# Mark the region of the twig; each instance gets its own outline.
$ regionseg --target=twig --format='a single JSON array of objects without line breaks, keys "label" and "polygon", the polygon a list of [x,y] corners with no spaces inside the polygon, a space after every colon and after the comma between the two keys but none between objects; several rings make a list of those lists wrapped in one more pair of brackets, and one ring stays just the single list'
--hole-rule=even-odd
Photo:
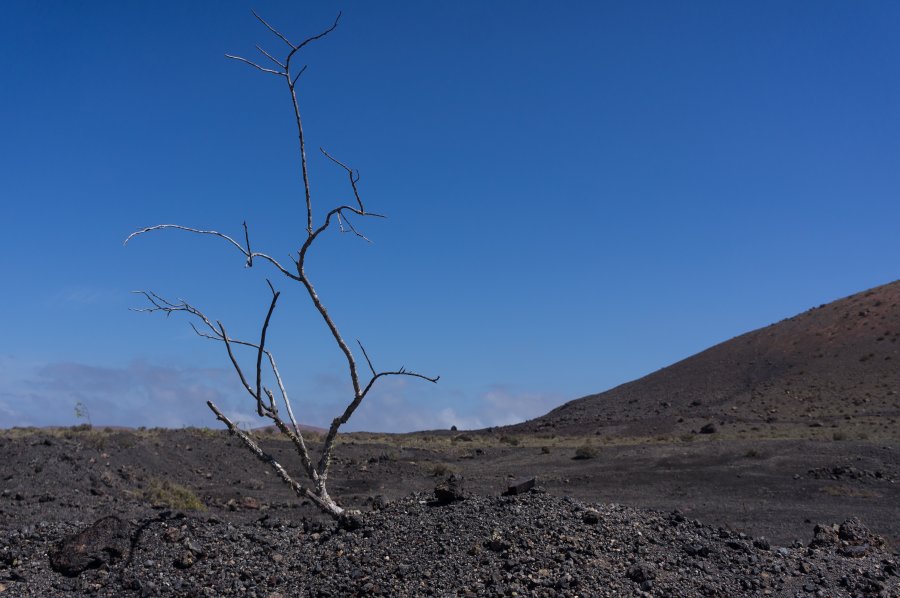
[{"label": "twig", "polygon": [[263,72],[276,75],[282,77],[284,77],[286,73],[263,67],[245,58],[238,56],[234,55],[226,54],[226,58],[236,60],[247,64]]},{"label": "twig", "polygon": [[197,234],[215,236],[225,240],[235,247],[246,257],[250,260],[254,257],[258,257],[269,262],[277,268],[281,273],[290,278],[296,280],[300,280],[297,276],[286,269],[276,260],[269,255],[259,252],[249,252],[249,238],[247,251],[236,241],[231,237],[215,230],[205,230],[173,224],[160,224],[141,229],[130,234],[125,240],[123,245],[127,245],[131,239],[146,233],[158,230],[171,229],[180,230]]},{"label": "twig", "polygon": [[247,246],[246,253],[248,257],[246,265],[248,267],[252,267],[252,260],[253,256],[250,245],[248,226],[245,219],[243,223],[243,229],[244,227],[246,246]]},{"label": "twig", "polygon": [[[259,417],[263,416],[261,396],[261,368],[267,331],[273,311],[274,311],[276,303],[280,295],[280,292],[276,292],[272,286],[270,281],[267,280],[273,295],[265,320],[262,327],[260,343],[257,355],[256,372],[256,392],[255,396],[257,400],[258,413]],[[274,399],[271,404],[274,410]]]},{"label": "twig", "polygon": [[361,342],[357,338],[357,342],[367,362],[373,377],[377,376],[371,360],[368,355],[364,347]]},{"label": "twig", "polygon": [[335,20],[331,27],[324,31],[314,36],[308,38],[293,48],[288,58],[290,58],[293,54],[312,42],[322,38],[336,29],[342,15],[340,11],[337,15]]},{"label": "twig", "polygon": [[306,70],[308,65],[304,65],[292,80],[291,85],[292,87],[296,86],[296,82],[305,71]]},{"label": "twig", "polygon": [[320,151],[330,160],[344,169],[347,173],[356,199],[361,213],[365,215],[365,210],[360,197],[356,184],[360,179],[358,172],[354,173],[354,171],[343,163],[330,155],[325,149],[320,147]]},{"label": "twig", "polygon": [[257,396],[248,383],[240,366],[235,357],[231,347],[231,342],[221,322],[217,321],[222,340],[224,341],[228,355],[232,363],[235,370],[239,376],[241,382],[250,395],[254,397],[259,402],[258,394]]},{"label": "twig", "polygon": [[295,50],[295,47],[288,39],[256,13],[255,11],[251,10],[252,13],[257,20],[258,20],[274,34],[281,39],[290,47]]},{"label": "twig", "polygon": [[285,64],[275,58],[260,46],[256,45],[256,49],[261,53],[268,58],[277,65],[283,69],[287,68]]}]

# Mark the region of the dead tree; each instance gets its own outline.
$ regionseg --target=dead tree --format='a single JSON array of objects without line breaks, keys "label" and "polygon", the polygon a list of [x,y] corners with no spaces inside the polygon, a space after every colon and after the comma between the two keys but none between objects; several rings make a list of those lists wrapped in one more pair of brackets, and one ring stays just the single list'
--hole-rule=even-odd
[{"label": "dead tree", "polygon": [[[240,56],[225,55],[230,59],[242,62],[265,74],[282,79],[289,94],[299,142],[299,158],[306,213],[306,237],[291,258],[294,267],[290,270],[270,255],[251,249],[249,227],[243,222],[243,244],[222,232],[171,224],[154,225],[134,232],[125,240],[125,245],[134,237],[153,231],[171,229],[220,238],[244,254],[246,268],[260,260],[266,262],[287,278],[302,285],[345,359],[354,395],[342,413],[333,419],[322,444],[318,460],[314,459],[295,418],[288,395],[274,356],[266,346],[267,331],[280,294],[267,278],[271,299],[262,323],[259,340],[241,340],[230,336],[221,322],[212,320],[194,306],[182,300],[172,302],[151,291],[136,291],[145,297],[150,306],[135,311],[165,313],[185,312],[196,320],[190,324],[198,336],[222,343],[241,384],[254,401],[257,415],[270,420],[280,432],[290,439],[300,459],[300,464],[309,484],[301,483],[281,464],[261,448],[254,438],[242,430],[211,401],[206,403],[219,420],[260,459],[269,465],[298,496],[309,499],[325,512],[339,520],[345,512],[328,494],[327,481],[336,438],[341,426],[347,422],[378,380],[388,376],[410,376],[436,383],[438,379],[401,368],[387,371],[377,371],[361,342],[357,343],[368,368],[367,381],[361,375],[357,360],[319,296],[305,269],[308,251],[318,238],[335,224],[340,232],[348,232],[368,241],[352,222],[351,218],[384,217],[366,210],[358,189],[359,173],[320,148],[323,155],[347,174],[354,201],[331,209],[317,226],[315,221],[302,122],[296,83],[307,67],[295,68],[296,57],[305,46],[328,35],[338,26],[340,13],[329,28],[299,43],[294,43],[254,12],[255,18],[288,47],[286,55],[281,60],[257,45],[257,50],[271,65],[264,66]],[[250,350],[255,356],[253,374],[248,378],[236,354],[239,349]],[[263,381],[265,370],[270,370],[277,387],[278,397]],[[280,409],[280,404],[285,408],[286,420]]]}]

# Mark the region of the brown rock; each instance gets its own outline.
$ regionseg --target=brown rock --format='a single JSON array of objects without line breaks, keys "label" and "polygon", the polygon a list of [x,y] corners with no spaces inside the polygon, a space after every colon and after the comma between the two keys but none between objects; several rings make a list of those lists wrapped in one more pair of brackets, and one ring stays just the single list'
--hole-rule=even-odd
[{"label": "brown rock", "polygon": [[49,553],[51,567],[61,574],[72,577],[77,576],[86,569],[99,567],[105,563],[113,563],[128,553],[131,541],[129,525],[115,516],[108,516],[97,521],[81,531],[60,541]]},{"label": "brown rock", "polygon": [[257,499],[247,496],[243,498],[241,503],[241,507],[245,509],[254,510],[258,510],[262,507],[260,503]]}]

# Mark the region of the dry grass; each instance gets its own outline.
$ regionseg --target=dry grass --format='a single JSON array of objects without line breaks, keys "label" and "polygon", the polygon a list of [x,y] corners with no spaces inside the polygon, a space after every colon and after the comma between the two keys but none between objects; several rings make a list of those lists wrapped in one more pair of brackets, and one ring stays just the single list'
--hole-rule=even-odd
[{"label": "dry grass", "polygon": [[[829,419],[817,418],[824,425],[812,427],[806,418],[768,423],[760,422],[737,422],[720,425],[715,434],[690,434],[691,430],[698,430],[707,420],[685,420],[666,433],[629,434],[620,429],[600,429],[591,434],[561,435],[550,432],[531,434],[511,434],[503,430],[470,432],[442,430],[399,434],[355,432],[338,435],[337,443],[348,445],[363,444],[398,450],[419,449],[454,455],[469,453],[476,449],[546,448],[553,450],[572,450],[589,443],[595,446],[612,446],[657,445],[737,440],[804,440],[828,442],[851,440],[861,440],[875,443],[900,441],[900,416],[895,420],[889,416]],[[137,438],[154,440],[162,430],[142,428],[128,429],[82,425],[68,428],[22,428],[0,429],[0,438],[19,439],[41,434],[73,441],[86,448],[104,450],[111,435],[131,434]],[[222,428],[183,428],[199,441],[227,434]],[[266,442],[291,442],[285,436],[265,430],[253,430],[252,434]],[[322,434],[308,430],[303,434],[308,444],[315,447],[322,442]]]},{"label": "dry grass", "polygon": [[454,469],[448,465],[444,463],[436,463],[431,467],[430,474],[433,477],[445,477],[451,474],[455,473]]},{"label": "dry grass", "polygon": [[156,478],[151,478],[142,492],[142,497],[154,506],[162,506],[177,510],[192,510],[201,511],[206,510],[206,506],[193,491],[181,485]]},{"label": "dry grass", "polygon": [[858,488],[845,485],[833,485],[827,485],[821,488],[821,492],[830,496],[837,497],[873,498],[878,498],[882,496],[881,494],[873,490],[866,488]]}]

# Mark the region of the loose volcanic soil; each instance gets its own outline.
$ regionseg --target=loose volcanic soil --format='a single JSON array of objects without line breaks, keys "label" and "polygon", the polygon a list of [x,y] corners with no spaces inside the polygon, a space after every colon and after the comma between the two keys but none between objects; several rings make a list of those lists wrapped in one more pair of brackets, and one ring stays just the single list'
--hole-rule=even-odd
[{"label": "loose volcanic soil", "polygon": [[606,436],[651,435],[682,436],[712,425],[720,435],[783,436],[799,437],[800,430],[826,430],[850,438],[887,436],[896,438],[900,415],[900,280],[810,309],[795,316],[733,338],[648,375],[604,392],[574,400],[532,420],[508,428],[511,433],[598,434]]},{"label": "loose volcanic soil", "polygon": [[[437,431],[403,435],[354,434],[342,437],[330,475],[330,494],[359,514],[336,525],[295,495],[233,438],[222,432],[196,429],[173,431],[70,429],[0,431],[0,596],[247,596],[258,597],[383,595],[388,596],[899,596],[897,555],[900,539],[900,280],[819,307],[721,344],[634,382],[568,403],[539,418],[504,428],[469,432]],[[256,431],[260,444],[291,471],[298,471],[291,444],[263,431]],[[536,487],[504,498],[502,492],[533,479]]]},{"label": "loose volcanic soil", "polygon": [[[405,435],[349,434],[338,448],[330,485],[333,497],[362,513],[337,526],[295,496],[237,441],[224,433],[205,430],[11,430],[0,433],[0,596],[355,596],[635,596],[900,596],[897,547],[900,538],[897,442],[717,438],[711,433],[688,441],[632,438],[604,444],[593,438],[438,432]],[[260,432],[261,445],[290,467],[293,462],[289,443]],[[510,484],[535,477],[537,488],[514,496],[500,497]],[[436,504],[434,488],[455,473],[445,504]]]}]

